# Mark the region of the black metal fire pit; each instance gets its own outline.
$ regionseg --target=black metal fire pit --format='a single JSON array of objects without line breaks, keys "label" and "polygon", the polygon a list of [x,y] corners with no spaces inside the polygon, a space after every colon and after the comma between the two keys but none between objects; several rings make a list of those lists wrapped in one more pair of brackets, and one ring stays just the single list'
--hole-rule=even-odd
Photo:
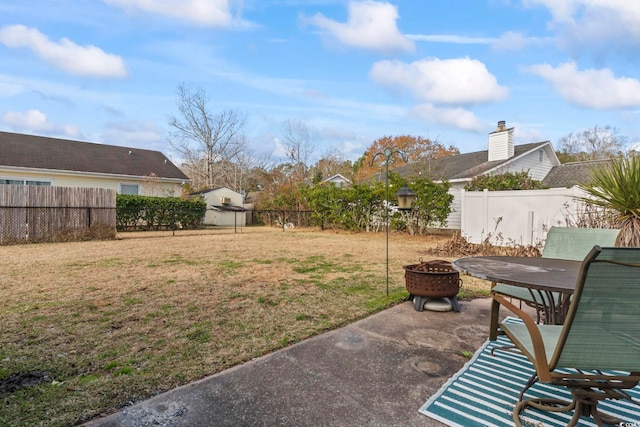
[{"label": "black metal fire pit", "polygon": [[456,296],[459,291],[461,282],[459,276],[459,272],[453,269],[450,262],[442,260],[433,260],[417,264],[407,265],[403,267],[405,271],[406,288],[410,295],[410,300],[414,301],[414,308],[418,311],[423,311],[425,305],[429,300],[440,299],[447,299],[455,312],[459,312],[460,308]]}]

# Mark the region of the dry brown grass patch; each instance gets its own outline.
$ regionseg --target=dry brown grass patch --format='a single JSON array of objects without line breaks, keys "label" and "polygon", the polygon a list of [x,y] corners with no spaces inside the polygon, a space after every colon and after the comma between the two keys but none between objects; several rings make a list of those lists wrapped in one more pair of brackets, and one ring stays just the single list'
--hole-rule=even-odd
[{"label": "dry brown grass patch", "polygon": [[170,232],[120,234],[118,240],[40,244],[3,247],[3,273],[0,277],[0,381],[28,372],[46,372],[52,381],[1,394],[0,425],[71,425],[227,368],[321,332],[345,324],[405,299],[408,295],[404,287],[403,265],[417,262],[429,247],[445,242],[448,237],[412,237],[392,234],[389,242],[390,296],[385,295],[385,234],[358,234],[262,228],[248,228],[237,234],[229,231],[183,232],[172,237]]}]

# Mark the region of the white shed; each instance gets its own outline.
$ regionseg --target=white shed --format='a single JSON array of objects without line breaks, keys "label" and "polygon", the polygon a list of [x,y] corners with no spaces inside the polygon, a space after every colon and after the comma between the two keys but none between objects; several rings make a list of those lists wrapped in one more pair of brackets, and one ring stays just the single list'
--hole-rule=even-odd
[{"label": "white shed", "polygon": [[202,195],[207,205],[207,209],[204,221],[204,225],[227,226],[246,226],[246,210],[243,206],[244,199],[243,195],[226,187],[218,187],[218,188],[200,191],[191,195]]}]

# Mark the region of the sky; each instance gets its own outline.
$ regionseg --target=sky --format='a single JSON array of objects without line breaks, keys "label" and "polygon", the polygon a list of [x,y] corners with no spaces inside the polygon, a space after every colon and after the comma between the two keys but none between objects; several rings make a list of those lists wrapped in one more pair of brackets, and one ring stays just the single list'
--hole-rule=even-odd
[{"label": "sky", "polygon": [[515,129],[515,144],[549,141],[557,147],[560,137],[596,126],[613,126],[632,143],[640,140],[640,0],[398,0],[392,1],[350,0],[0,0],[0,130],[4,131],[56,137],[160,151],[179,163],[179,155],[169,142],[169,117],[177,114],[177,86],[183,84],[206,91],[212,114],[235,109],[247,115],[244,133],[252,152],[282,158],[283,121],[296,120],[308,126],[316,149],[314,158],[333,153],[354,161],[379,137],[405,135],[419,136],[457,147],[462,153],[487,150],[487,137],[501,119]]}]

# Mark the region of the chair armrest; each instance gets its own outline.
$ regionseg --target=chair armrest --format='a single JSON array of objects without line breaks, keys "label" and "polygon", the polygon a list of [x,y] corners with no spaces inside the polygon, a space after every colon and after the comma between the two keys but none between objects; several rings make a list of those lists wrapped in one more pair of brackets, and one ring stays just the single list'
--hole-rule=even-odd
[{"label": "chair armrest", "polygon": [[[551,378],[549,370],[549,362],[547,359],[544,341],[537,325],[531,317],[525,312],[510,302],[505,298],[499,294],[494,294],[493,298],[508,309],[518,316],[524,323],[530,336],[533,348],[533,354],[530,355],[540,381],[545,382],[550,382]],[[502,328],[520,349],[529,353],[517,339],[508,333],[508,328]]]},{"label": "chair armrest", "polygon": [[[509,297],[518,299],[531,304],[549,306],[550,303],[549,299],[545,293],[539,293],[533,292],[528,288],[520,286],[516,286],[502,283],[497,283],[491,290],[492,293],[497,293]],[[560,294],[556,292],[553,292],[554,301],[558,299]]]}]

